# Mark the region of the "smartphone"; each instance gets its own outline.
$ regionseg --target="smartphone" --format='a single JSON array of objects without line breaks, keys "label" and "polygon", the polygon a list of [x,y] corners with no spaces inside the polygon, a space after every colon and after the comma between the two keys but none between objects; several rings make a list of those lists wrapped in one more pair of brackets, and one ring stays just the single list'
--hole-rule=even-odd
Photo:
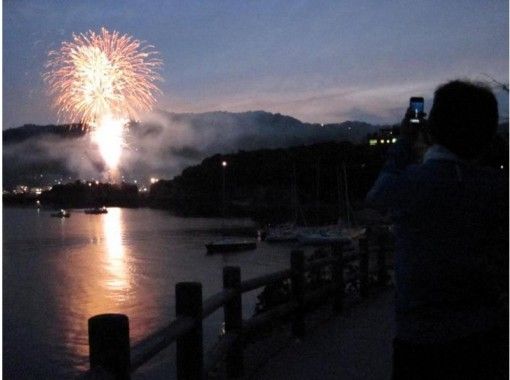
[{"label": "smartphone", "polygon": [[410,100],[410,107],[413,113],[413,114],[410,121],[413,123],[419,123],[420,121],[420,117],[419,115],[424,112],[424,98],[422,97],[411,97]]}]

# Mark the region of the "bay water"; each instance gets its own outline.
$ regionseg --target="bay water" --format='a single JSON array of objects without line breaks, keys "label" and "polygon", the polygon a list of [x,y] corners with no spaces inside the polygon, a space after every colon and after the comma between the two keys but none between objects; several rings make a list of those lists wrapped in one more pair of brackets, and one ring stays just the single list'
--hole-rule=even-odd
[{"label": "bay water", "polygon": [[[138,209],[109,208],[107,214],[87,215],[81,210],[72,210],[69,218],[52,218],[49,210],[30,208],[3,208],[3,373],[5,379],[44,379],[71,378],[88,368],[88,348],[87,319],[94,315],[104,313],[123,313],[129,316],[131,345],[175,318],[174,298],[175,284],[182,281],[197,281],[202,283],[204,299],[222,289],[222,268],[227,265],[241,266],[242,280],[288,268],[292,245],[270,245],[259,241],[257,250],[233,253],[206,255],[205,243],[222,237],[223,228],[242,231],[255,225],[247,219],[186,218],[173,216],[166,211],[142,208]],[[222,313],[218,312],[204,321],[204,339],[207,348],[213,344],[221,330]],[[243,318],[249,318],[255,308],[257,291],[243,296]]]}]

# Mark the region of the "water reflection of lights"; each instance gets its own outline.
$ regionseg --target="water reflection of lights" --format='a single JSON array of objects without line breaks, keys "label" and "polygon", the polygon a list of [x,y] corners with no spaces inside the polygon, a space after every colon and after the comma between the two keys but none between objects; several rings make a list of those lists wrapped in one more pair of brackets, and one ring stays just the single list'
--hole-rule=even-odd
[{"label": "water reflection of lights", "polygon": [[115,291],[127,291],[129,288],[128,272],[126,262],[125,248],[122,239],[122,232],[123,228],[122,223],[122,210],[119,208],[110,208],[107,214],[102,215],[104,237],[106,245],[106,264],[111,276],[106,282],[108,288]]}]

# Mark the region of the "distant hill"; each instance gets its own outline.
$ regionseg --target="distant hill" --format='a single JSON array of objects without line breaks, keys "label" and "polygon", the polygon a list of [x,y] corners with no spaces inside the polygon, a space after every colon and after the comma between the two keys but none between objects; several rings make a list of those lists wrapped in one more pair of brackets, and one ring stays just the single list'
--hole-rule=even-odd
[{"label": "distant hill", "polygon": [[[387,145],[371,146],[364,144],[355,145],[348,142],[327,142],[283,149],[267,149],[224,155],[216,155],[206,158],[199,164],[187,168],[172,180],[161,180],[150,187],[149,204],[153,207],[165,208],[184,215],[213,215],[218,216],[222,214],[222,186],[223,170],[225,170],[225,194],[227,215],[245,215],[264,222],[281,222],[287,220],[308,224],[335,223],[339,215],[345,215],[345,187],[343,169],[344,163],[348,182],[349,197],[354,207],[361,205],[369,188],[373,184],[384,161]],[[228,162],[226,169],[220,164],[224,160]]]},{"label": "distant hill", "polygon": [[18,143],[31,138],[40,137],[51,135],[58,136],[64,138],[75,138],[84,136],[87,132],[87,127],[80,124],[58,125],[43,125],[45,126],[31,124],[27,124],[20,127],[8,129],[3,131],[3,143],[8,145],[9,144]]},{"label": "distant hill", "polygon": [[[225,112],[189,113],[171,113],[157,110],[145,122],[131,124],[126,138],[127,144],[119,171],[129,179],[138,179],[146,183],[150,177],[171,178],[188,166],[197,164],[206,157],[218,153],[234,153],[240,150],[251,150],[269,148],[280,148],[331,141],[347,141],[356,143],[364,140],[367,135],[380,127],[361,122],[350,121],[334,124],[305,123],[289,116],[259,111],[236,113]],[[21,183],[28,185],[44,185],[61,178],[69,180],[78,179],[101,178],[104,168],[96,148],[90,141],[82,124],[67,125],[28,125],[3,131],[3,171],[4,187],[8,188]]]},{"label": "distant hill", "polygon": [[158,113],[172,123],[184,123],[197,132],[203,132],[209,130],[213,130],[228,140],[237,139],[237,143],[241,149],[259,148],[268,147],[268,143],[274,147],[299,145],[333,140],[357,143],[363,141],[368,133],[375,131],[381,127],[358,121],[349,121],[331,124],[307,123],[286,115],[269,113],[264,111],[252,111],[239,113],[223,112],[191,113],[187,114],[169,113],[161,111]]}]

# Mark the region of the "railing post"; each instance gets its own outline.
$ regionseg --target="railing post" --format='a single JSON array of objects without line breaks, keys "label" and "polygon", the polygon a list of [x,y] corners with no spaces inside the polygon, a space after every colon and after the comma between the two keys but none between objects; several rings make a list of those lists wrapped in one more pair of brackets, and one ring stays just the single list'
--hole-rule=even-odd
[{"label": "railing post", "polygon": [[305,323],[304,318],[305,310],[304,305],[305,283],[305,256],[303,251],[296,250],[291,252],[291,275],[292,293],[294,300],[297,304],[297,308],[295,312],[292,324],[292,332],[296,337],[301,338],[305,336]]},{"label": "railing post", "polygon": [[387,279],[386,260],[386,256],[388,247],[387,240],[387,236],[383,233],[378,236],[377,266],[378,270],[378,274],[377,279],[378,286],[382,287],[386,285]]},{"label": "railing post", "polygon": [[361,238],[359,241],[360,260],[359,264],[360,286],[360,295],[364,298],[368,297],[369,263],[369,253],[368,238]]},{"label": "railing post", "polygon": [[130,353],[129,330],[129,321],[127,316],[122,314],[102,314],[91,317],[88,321],[89,345],[90,352],[89,357],[91,369],[103,369],[109,373],[115,380],[126,380],[130,378]]},{"label": "railing post", "polygon": [[344,282],[343,271],[344,267],[343,256],[343,248],[342,243],[337,242],[332,247],[332,251],[333,255],[336,259],[332,267],[332,277],[333,282],[336,286],[333,302],[333,310],[337,313],[341,311],[343,307],[344,291]]},{"label": "railing post", "polygon": [[180,380],[202,380],[203,376],[203,344],[202,321],[202,284],[195,282],[181,282],[176,284],[175,288],[176,302],[176,313],[177,317],[190,317],[195,319],[195,324],[192,330],[178,338],[176,346],[177,366],[177,378]]},{"label": "railing post", "polygon": [[241,276],[240,267],[227,266],[223,268],[223,288],[226,290],[233,290],[238,292],[234,298],[224,305],[225,329],[226,332],[234,332],[238,334],[237,338],[230,348],[228,349],[226,357],[226,368],[227,378],[237,378],[242,376],[243,372],[243,351],[242,328],[242,298],[240,290]]}]

